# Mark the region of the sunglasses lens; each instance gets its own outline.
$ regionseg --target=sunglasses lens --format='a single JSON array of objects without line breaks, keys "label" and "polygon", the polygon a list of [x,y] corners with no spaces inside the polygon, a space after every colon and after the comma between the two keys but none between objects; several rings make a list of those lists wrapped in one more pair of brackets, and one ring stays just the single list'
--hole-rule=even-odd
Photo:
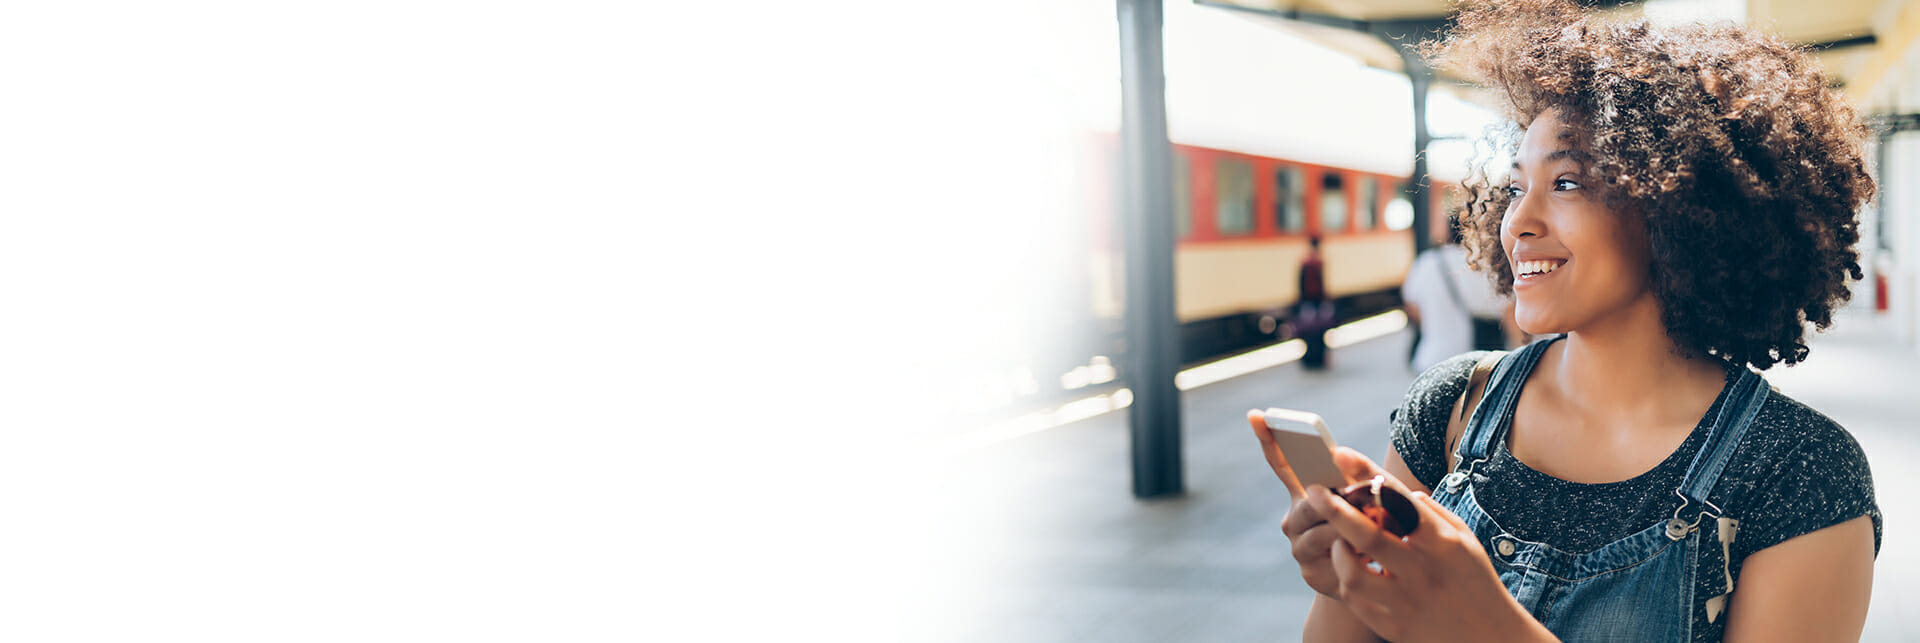
[{"label": "sunglasses lens", "polygon": [[1354,484],[1341,491],[1341,495],[1347,502],[1360,510],[1385,530],[1398,536],[1404,536],[1418,529],[1419,515],[1411,500],[1383,482],[1383,478],[1377,477],[1372,480]]},{"label": "sunglasses lens", "polygon": [[1380,506],[1384,511],[1382,527],[1398,536],[1405,536],[1416,530],[1419,524],[1419,514],[1412,501],[1391,487],[1382,487],[1380,494]]}]

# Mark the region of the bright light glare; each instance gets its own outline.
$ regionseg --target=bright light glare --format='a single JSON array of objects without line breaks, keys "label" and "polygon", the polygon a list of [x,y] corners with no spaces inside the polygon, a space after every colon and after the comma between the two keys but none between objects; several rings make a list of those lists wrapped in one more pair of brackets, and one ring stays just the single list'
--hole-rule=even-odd
[{"label": "bright light glare", "polygon": [[1090,383],[1091,376],[1089,375],[1087,367],[1076,367],[1076,368],[1060,377],[1060,384],[1062,389],[1069,390],[1073,390],[1085,387]]},{"label": "bright light glare", "polygon": [[1405,328],[1407,319],[1403,311],[1394,310],[1357,321],[1329,330],[1325,339],[1330,348],[1339,348],[1349,346],[1387,335]]},{"label": "bright light glare", "polygon": [[1090,369],[1091,383],[1104,383],[1114,380],[1117,375],[1117,371],[1107,356],[1096,356],[1091,360]]},{"label": "bright light glare", "polygon": [[1405,230],[1411,227],[1414,217],[1413,209],[1409,201],[1403,198],[1395,198],[1385,206],[1385,222],[1389,229],[1396,231]]},{"label": "bright light glare", "polygon": [[1295,339],[1247,353],[1192,368],[1178,373],[1175,378],[1176,388],[1186,391],[1297,360],[1304,355],[1305,345],[1303,341]]},{"label": "bright light glare", "polygon": [[945,450],[962,453],[970,452],[1027,435],[1097,416],[1129,406],[1132,400],[1131,390],[1123,388],[1112,393],[1092,396],[1064,404],[1054,410],[1024,415],[1002,423],[966,433],[946,441]]},{"label": "bright light glare", "polygon": [[[1087,397],[1064,404],[1052,410],[1028,414],[995,425],[961,434],[945,441],[943,450],[964,453],[982,449],[1027,435],[1054,428],[1128,407],[1133,399],[1130,389],[1123,388],[1112,393]],[[1305,342],[1295,339],[1254,351],[1184,370],[1176,374],[1175,383],[1178,390],[1187,391],[1298,360],[1305,352]],[[1394,310],[1346,324],[1328,331],[1326,339],[1329,347],[1341,348],[1385,336],[1406,327],[1407,320],[1403,312]]]},{"label": "bright light glare", "polygon": [[1699,22],[1729,21],[1742,23],[1746,18],[1746,8],[1744,0],[1648,0],[1642,4],[1642,13],[1649,21],[1661,26],[1668,26]]},{"label": "bright light glare", "polygon": [[1096,356],[1090,360],[1088,365],[1076,367],[1059,377],[1061,388],[1065,390],[1073,390],[1096,384],[1100,384],[1112,381],[1117,377],[1117,370],[1107,356]]}]

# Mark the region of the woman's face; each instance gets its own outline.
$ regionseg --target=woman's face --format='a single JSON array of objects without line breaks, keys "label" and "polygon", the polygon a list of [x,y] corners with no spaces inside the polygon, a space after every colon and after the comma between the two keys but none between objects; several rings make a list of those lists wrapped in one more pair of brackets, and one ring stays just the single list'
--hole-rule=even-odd
[{"label": "woman's face", "polygon": [[1587,174],[1588,155],[1576,146],[1577,137],[1563,123],[1557,111],[1547,111],[1534,120],[1525,133],[1508,188],[1513,197],[1501,224],[1501,239],[1513,274],[1517,324],[1533,335],[1587,330],[1638,307],[1658,307],[1647,284],[1651,255],[1643,221],[1637,216],[1607,209],[1599,192],[1602,181]]}]

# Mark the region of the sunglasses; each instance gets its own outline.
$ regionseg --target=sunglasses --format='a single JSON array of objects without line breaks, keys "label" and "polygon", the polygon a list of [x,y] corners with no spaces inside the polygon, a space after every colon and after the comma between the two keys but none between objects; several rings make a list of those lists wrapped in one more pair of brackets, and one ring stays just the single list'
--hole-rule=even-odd
[{"label": "sunglasses", "polygon": [[1397,536],[1405,536],[1416,530],[1419,524],[1419,515],[1411,500],[1393,488],[1384,484],[1384,476],[1376,476],[1370,480],[1353,484],[1338,492],[1342,498],[1372,520],[1383,529]]}]

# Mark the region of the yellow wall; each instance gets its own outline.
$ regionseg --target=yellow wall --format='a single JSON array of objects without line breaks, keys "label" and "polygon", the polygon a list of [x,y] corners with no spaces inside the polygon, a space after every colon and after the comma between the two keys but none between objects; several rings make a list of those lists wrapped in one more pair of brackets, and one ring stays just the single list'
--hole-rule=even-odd
[{"label": "yellow wall", "polygon": [[[1287,240],[1264,243],[1249,242],[1185,246],[1176,255],[1176,304],[1180,320],[1185,321],[1291,305],[1297,298],[1298,268],[1308,249],[1305,241]],[[1337,238],[1322,243],[1322,251],[1328,267],[1326,271],[1327,287],[1334,297],[1399,287],[1412,263],[1411,233],[1405,232]]]},{"label": "yellow wall", "polygon": [[1285,305],[1294,301],[1297,295],[1297,271],[1306,249],[1305,242],[1277,241],[1270,243],[1203,244],[1182,248],[1175,257],[1176,305],[1180,321],[1186,321]]},{"label": "yellow wall", "polygon": [[1399,287],[1410,269],[1413,259],[1412,239],[1410,231],[1390,234],[1379,234],[1337,239],[1323,243],[1322,250],[1329,268],[1326,275],[1328,288],[1334,297]]},{"label": "yellow wall", "polygon": [[[1307,242],[1292,239],[1261,242],[1232,242],[1189,245],[1180,248],[1175,257],[1176,307],[1182,322],[1292,305],[1297,297],[1298,268],[1306,253]],[[1322,251],[1328,266],[1326,274],[1328,288],[1333,297],[1398,288],[1413,262],[1410,231],[1341,238],[1323,242]],[[1092,303],[1096,317],[1119,318],[1125,298],[1123,270],[1110,253],[1095,252],[1091,263]]]}]

